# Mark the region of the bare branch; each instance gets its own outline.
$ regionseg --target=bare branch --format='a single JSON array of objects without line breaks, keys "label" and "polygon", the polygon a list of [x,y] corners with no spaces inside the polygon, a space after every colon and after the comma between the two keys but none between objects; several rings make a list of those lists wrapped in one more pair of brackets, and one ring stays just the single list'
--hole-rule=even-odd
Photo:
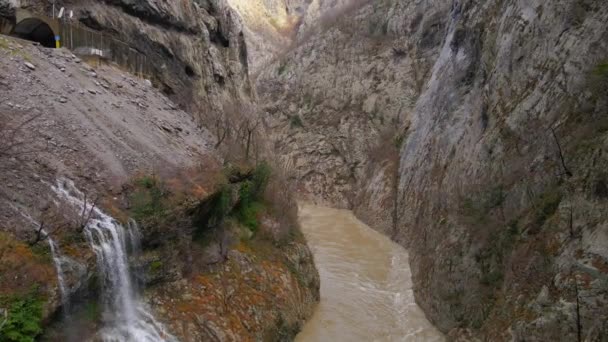
[{"label": "bare branch", "polygon": [[38,149],[22,150],[17,150],[24,145],[32,144],[32,141],[22,141],[18,139],[19,136],[26,127],[42,116],[42,113],[39,112],[27,118],[22,122],[13,127],[5,123],[1,124],[0,129],[0,158],[14,157],[18,155],[34,153],[43,151]]},{"label": "bare branch", "polygon": [[98,204],[99,197],[98,197],[92,202],[87,214],[86,210],[87,208],[87,204],[86,193],[85,195],[85,199],[83,209],[83,211],[80,218],[80,224],[79,222],[80,231],[82,231],[86,228],[92,217],[95,209],[97,206],[97,202]]},{"label": "bare branch", "polygon": [[558,149],[558,154],[563,168],[566,175],[566,176],[571,177],[573,175],[569,170],[566,165],[565,160],[560,143],[553,127],[551,127],[552,134],[554,138],[556,145]]},{"label": "bare branch", "polygon": [[33,246],[40,242],[45,240],[48,238],[48,234],[44,233],[44,230],[45,224],[43,220],[39,225],[39,226],[36,230],[36,234],[34,240],[30,242],[29,243],[30,246]]}]

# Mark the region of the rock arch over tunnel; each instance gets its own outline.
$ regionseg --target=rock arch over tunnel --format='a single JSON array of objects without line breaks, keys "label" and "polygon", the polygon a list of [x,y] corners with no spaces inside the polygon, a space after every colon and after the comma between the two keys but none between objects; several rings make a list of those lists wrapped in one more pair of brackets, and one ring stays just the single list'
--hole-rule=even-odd
[{"label": "rock arch over tunnel", "polygon": [[45,47],[54,48],[55,46],[55,36],[56,34],[53,30],[50,25],[41,19],[32,17],[24,19],[17,23],[11,34],[17,37],[37,42]]}]

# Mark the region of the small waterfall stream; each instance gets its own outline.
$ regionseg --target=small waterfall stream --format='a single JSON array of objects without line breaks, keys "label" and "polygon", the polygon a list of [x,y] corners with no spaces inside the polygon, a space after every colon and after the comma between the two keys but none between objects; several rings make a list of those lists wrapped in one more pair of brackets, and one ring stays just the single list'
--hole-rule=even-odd
[{"label": "small waterfall stream", "polygon": [[104,307],[104,327],[99,333],[99,338],[104,341],[111,342],[124,342],[128,341],[139,342],[173,341],[175,340],[149,312],[144,304],[137,297],[128,262],[128,251],[137,252],[139,248],[139,240],[140,234],[135,223],[131,221],[127,230],[111,217],[89,203],[85,203],[84,196],[74,185],[71,180],[60,180],[53,189],[58,196],[83,213],[93,212],[84,229],[85,236],[96,256],[100,276],[102,284],[102,300]]},{"label": "small waterfall stream", "polygon": [[63,308],[64,313],[69,311],[69,301],[68,299],[69,295],[65,280],[65,275],[63,263],[67,261],[61,256],[61,253],[57,245],[53,239],[45,232],[44,233],[47,237],[48,244],[49,246],[56,271],[57,274],[58,284],[61,296],[61,301]]}]

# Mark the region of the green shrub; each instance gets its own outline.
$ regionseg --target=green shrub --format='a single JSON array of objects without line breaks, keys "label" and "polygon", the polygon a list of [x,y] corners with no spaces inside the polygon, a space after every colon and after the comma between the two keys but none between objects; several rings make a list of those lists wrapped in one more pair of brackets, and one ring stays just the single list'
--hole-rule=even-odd
[{"label": "green shrub", "polygon": [[259,226],[258,216],[264,209],[264,205],[258,202],[253,202],[245,206],[240,206],[236,213],[236,217],[240,223],[247,227],[254,233],[258,230]]},{"label": "green shrub", "polygon": [[608,76],[608,62],[604,63],[602,63],[597,66],[595,68],[593,73],[598,76]]},{"label": "green shrub", "polygon": [[194,239],[204,245],[208,242],[209,234],[209,228],[215,227],[221,224],[229,213],[231,191],[229,185],[224,185],[206,201],[199,206],[195,211],[191,213],[194,227],[196,227],[196,230],[194,234]]},{"label": "green shrub", "polygon": [[253,188],[254,192],[253,194],[255,200],[261,200],[264,195],[264,191],[265,191],[271,176],[272,170],[269,164],[265,162],[261,162],[256,168],[253,175]]},{"label": "green shrub", "polygon": [[100,306],[97,300],[92,300],[88,302],[87,301],[85,308],[85,315],[87,320],[93,322],[98,321],[101,317],[102,311]]},{"label": "green shrub", "polygon": [[497,270],[496,270],[488,272],[484,273],[483,272],[480,282],[485,285],[490,286],[497,286],[501,284],[503,279],[503,275],[501,271]]},{"label": "green shrub", "polygon": [[562,196],[560,192],[555,190],[544,193],[537,202],[537,209],[535,213],[535,224],[539,227],[543,225],[547,219],[549,219],[557,210],[562,199]]},{"label": "green shrub", "polygon": [[42,331],[41,324],[43,303],[41,299],[34,296],[25,298],[17,299],[10,302],[10,307],[8,311],[8,317],[6,323],[0,328],[0,340],[10,342],[33,342]]},{"label": "green shrub", "polygon": [[285,62],[281,62],[278,68],[277,72],[279,76],[283,74],[284,74],[287,69],[287,63]]},{"label": "green shrub", "polygon": [[140,221],[154,217],[161,217],[165,215],[166,209],[164,204],[167,194],[162,183],[158,178],[151,176],[145,176],[135,181],[136,188],[131,196],[132,214],[135,220]]},{"label": "green shrub", "polygon": [[402,146],[405,140],[406,136],[405,134],[399,134],[394,137],[393,141],[395,148],[400,149],[401,149]]},{"label": "green shrub", "polygon": [[150,268],[152,272],[156,272],[160,270],[163,266],[163,265],[162,261],[158,260],[154,260],[150,265]]},{"label": "green shrub", "polygon": [[291,128],[302,128],[303,126],[303,122],[300,116],[296,114],[290,117],[290,124]]},{"label": "green shrub", "polygon": [[264,210],[264,194],[272,173],[270,165],[265,162],[261,162],[255,169],[252,177],[250,181],[242,182],[239,191],[239,202],[235,210],[234,217],[242,224],[254,232],[258,229],[259,225],[258,218],[259,214]]}]

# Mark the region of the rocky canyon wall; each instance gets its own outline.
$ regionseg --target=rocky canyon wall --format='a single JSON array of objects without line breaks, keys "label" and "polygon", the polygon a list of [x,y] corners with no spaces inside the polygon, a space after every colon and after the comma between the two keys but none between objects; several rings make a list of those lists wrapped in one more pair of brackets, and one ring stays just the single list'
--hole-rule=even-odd
[{"label": "rocky canyon wall", "polygon": [[232,0],[227,0],[230,5],[242,18],[244,22],[246,39],[249,47],[249,63],[254,76],[266,65],[287,52],[300,42],[330,26],[335,22],[342,12],[358,7],[363,3],[371,2],[367,0]]},{"label": "rocky canyon wall", "polygon": [[605,182],[605,122],[608,108],[606,93],[608,49],[606,42],[608,9],[602,1],[527,1],[507,0],[485,1],[376,1],[337,20],[334,26],[314,36],[264,70],[256,83],[277,152],[294,162],[301,194],[317,201],[355,209],[359,216],[410,249],[416,297],[430,319],[453,339],[530,340],[601,340],[606,338],[606,275],[608,262]]},{"label": "rocky canyon wall", "polygon": [[452,2],[439,57],[411,116],[412,125],[401,149],[397,238],[411,250],[415,288],[420,304],[443,331],[465,327],[491,339],[552,340],[600,340],[606,337],[606,267],[607,263],[605,201],[603,193],[605,158],[605,131],[602,127],[607,115],[604,66],[608,53],[606,41],[608,8],[600,1],[490,1],[480,4],[470,1]]}]

